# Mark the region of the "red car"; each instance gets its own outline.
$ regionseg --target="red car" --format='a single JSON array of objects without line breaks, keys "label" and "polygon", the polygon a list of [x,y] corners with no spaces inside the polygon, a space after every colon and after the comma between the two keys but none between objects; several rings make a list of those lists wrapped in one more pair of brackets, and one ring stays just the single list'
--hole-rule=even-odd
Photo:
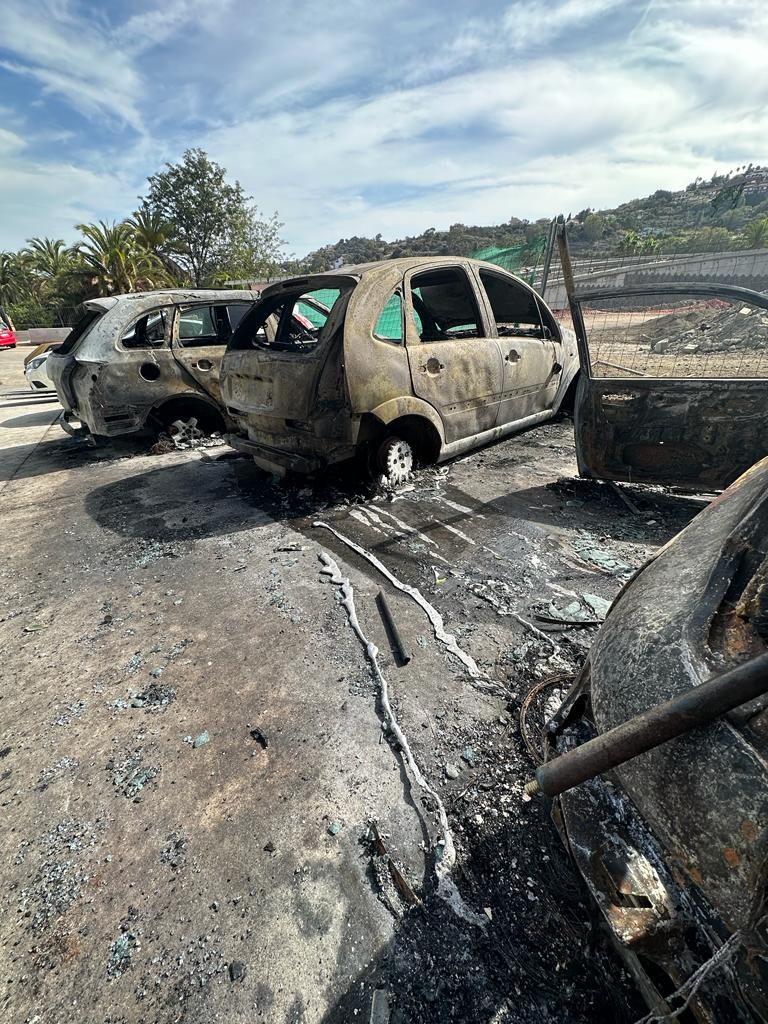
[{"label": "red car", "polygon": [[0,320],[0,347],[15,348],[17,343],[17,339],[15,333],[4,323]]}]

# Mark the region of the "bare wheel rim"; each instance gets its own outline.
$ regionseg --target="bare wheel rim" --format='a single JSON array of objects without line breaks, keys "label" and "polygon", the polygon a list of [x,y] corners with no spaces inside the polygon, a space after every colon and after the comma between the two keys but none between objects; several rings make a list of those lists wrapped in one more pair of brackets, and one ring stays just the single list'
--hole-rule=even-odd
[{"label": "bare wheel rim", "polygon": [[196,417],[190,417],[187,419],[178,419],[169,424],[168,432],[174,442],[178,444],[190,443],[204,437],[204,433],[197,425],[198,422]]},{"label": "bare wheel rim", "polygon": [[383,442],[378,453],[378,465],[386,483],[391,486],[399,486],[407,482],[413,471],[413,452],[409,443],[401,438],[390,437]]}]

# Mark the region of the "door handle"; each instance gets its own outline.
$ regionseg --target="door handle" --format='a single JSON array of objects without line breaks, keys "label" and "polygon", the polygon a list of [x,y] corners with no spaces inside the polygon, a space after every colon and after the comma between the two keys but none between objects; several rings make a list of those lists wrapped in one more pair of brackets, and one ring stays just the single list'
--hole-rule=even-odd
[{"label": "door handle", "polygon": [[207,359],[201,359],[194,363],[194,367],[202,371],[209,371],[214,367],[211,361]]},{"label": "door handle", "polygon": [[515,363],[521,358],[517,350],[513,349],[505,356],[505,361]]}]

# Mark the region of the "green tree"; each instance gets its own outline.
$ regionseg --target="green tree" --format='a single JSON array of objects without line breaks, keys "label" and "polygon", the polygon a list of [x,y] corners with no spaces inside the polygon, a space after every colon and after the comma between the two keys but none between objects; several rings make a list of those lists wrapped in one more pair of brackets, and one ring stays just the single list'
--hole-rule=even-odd
[{"label": "green tree", "polygon": [[76,226],[85,239],[78,244],[77,249],[83,263],[82,272],[91,277],[102,294],[111,294],[152,289],[167,282],[167,274],[159,258],[138,244],[134,227],[126,221],[111,224],[101,221],[97,224],[81,224]]},{"label": "green tree", "polygon": [[255,209],[250,206],[250,200],[238,182],[231,184],[226,181],[226,171],[201,149],[187,150],[179,164],[166,164],[166,169],[149,177],[147,194],[142,200],[142,207],[149,214],[156,214],[173,225],[174,259],[197,288],[210,279],[228,273],[232,264],[241,262],[246,254],[249,261],[258,263],[256,246],[262,242],[267,246],[266,263],[270,258],[271,246],[275,238],[268,221],[262,232]]},{"label": "green tree", "polygon": [[32,270],[50,283],[71,269],[73,258],[73,252],[65,243],[63,239],[39,238],[35,237],[27,240],[27,246],[22,252]]},{"label": "green tree", "polygon": [[746,225],[743,231],[743,238],[746,244],[747,248],[765,248],[768,244],[768,217],[763,217]]},{"label": "green tree", "polygon": [[225,258],[225,266],[217,273],[220,279],[239,279],[268,280],[276,275],[284,258],[284,243],[280,236],[283,225],[275,212],[269,219],[262,219],[256,207],[246,206],[233,222]]},{"label": "green tree", "polygon": [[0,253],[0,305],[7,307],[19,302],[33,294],[34,290],[34,281],[29,266],[20,254],[5,251]]}]

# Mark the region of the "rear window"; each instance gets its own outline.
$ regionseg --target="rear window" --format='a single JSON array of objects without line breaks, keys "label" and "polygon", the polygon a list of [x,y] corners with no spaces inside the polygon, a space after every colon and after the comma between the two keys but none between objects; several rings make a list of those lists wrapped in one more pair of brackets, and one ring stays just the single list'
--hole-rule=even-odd
[{"label": "rear window", "polygon": [[71,330],[57,350],[57,354],[66,354],[74,350],[82,341],[95,325],[105,314],[106,310],[82,306],[74,325]]},{"label": "rear window", "polygon": [[311,352],[322,341],[328,329],[332,330],[337,322],[345,298],[351,289],[351,285],[347,288],[330,288],[279,294],[264,299],[242,321],[234,335],[231,347],[235,349],[260,348],[264,347],[284,351]]}]

